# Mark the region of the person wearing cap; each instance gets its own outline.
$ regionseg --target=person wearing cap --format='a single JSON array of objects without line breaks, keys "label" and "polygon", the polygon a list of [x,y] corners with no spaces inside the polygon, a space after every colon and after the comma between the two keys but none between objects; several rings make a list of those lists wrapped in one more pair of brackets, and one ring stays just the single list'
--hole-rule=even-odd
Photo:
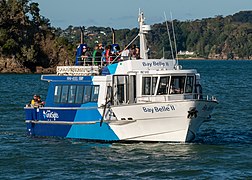
[{"label": "person wearing cap", "polygon": [[38,99],[38,95],[35,94],[33,97],[34,98],[30,101],[30,105],[33,106],[37,103]]},{"label": "person wearing cap", "polygon": [[90,48],[86,46],[83,46],[82,55],[82,57],[81,55],[83,62],[84,60],[83,64],[80,65],[83,65],[90,64],[89,59],[91,55],[90,52]]}]

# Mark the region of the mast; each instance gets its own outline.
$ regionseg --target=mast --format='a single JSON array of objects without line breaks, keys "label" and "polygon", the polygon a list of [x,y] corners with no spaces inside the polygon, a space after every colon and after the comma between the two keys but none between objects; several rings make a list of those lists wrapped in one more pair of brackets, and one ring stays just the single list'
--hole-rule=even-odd
[{"label": "mast", "polygon": [[84,35],[85,27],[83,25],[82,27],[80,27],[81,30],[80,43],[81,44],[85,43],[84,42]]},{"label": "mast", "polygon": [[115,32],[113,28],[111,28],[112,34],[112,44],[115,44]]},{"label": "mast", "polygon": [[145,25],[144,20],[145,20],[143,12],[139,12],[138,23],[139,21],[139,27],[140,31],[139,29],[140,45],[140,58],[144,59],[148,59],[148,52],[147,45],[146,34],[151,30],[150,25]]}]

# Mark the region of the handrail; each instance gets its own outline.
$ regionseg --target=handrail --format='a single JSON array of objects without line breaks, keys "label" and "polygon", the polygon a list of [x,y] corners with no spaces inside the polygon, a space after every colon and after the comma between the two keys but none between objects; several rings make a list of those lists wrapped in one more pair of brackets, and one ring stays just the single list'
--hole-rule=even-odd
[{"label": "handrail", "polygon": [[183,94],[176,94],[158,95],[150,95],[140,96],[136,97],[136,102],[152,102],[163,101],[167,102],[171,100],[200,100],[213,101],[218,102],[215,96],[206,95],[197,93],[185,93]]},{"label": "handrail", "polygon": [[99,73],[99,67],[97,66],[57,66],[57,75],[64,75],[73,76],[80,75],[78,76],[89,75],[98,75]]},{"label": "handrail", "polygon": [[[107,57],[103,56],[98,56],[95,58],[94,58],[91,56],[82,56],[76,57],[80,60],[78,60],[79,64],[78,66],[97,66],[97,65],[101,67],[106,66],[104,65],[112,64],[116,62],[119,62],[127,60],[134,60],[129,56],[121,56],[121,53],[117,54],[119,55],[111,55]],[[99,59],[98,61],[96,60]]]},{"label": "handrail", "polygon": [[97,65],[102,67],[103,66],[110,64],[112,64],[116,62],[119,62],[129,60],[136,60],[136,58],[129,56],[121,56],[121,53],[117,54],[119,55],[113,55],[106,57],[102,56],[98,56],[99,61],[95,61],[94,58],[89,58],[92,56],[87,56],[83,57],[81,56],[76,58],[80,59],[79,61],[78,59],[79,65],[77,66],[88,66],[92,65],[93,66]]}]

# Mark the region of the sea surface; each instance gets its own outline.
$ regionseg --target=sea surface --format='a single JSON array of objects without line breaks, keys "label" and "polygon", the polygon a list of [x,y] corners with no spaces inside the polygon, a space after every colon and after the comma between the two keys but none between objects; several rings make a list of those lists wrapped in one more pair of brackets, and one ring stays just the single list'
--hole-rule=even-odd
[{"label": "sea surface", "polygon": [[187,60],[179,62],[185,68],[192,68],[196,69],[201,73],[203,92],[217,97],[219,104],[213,113],[211,120],[203,124],[196,139],[191,143],[180,144],[172,143],[140,143],[128,144],[118,143],[108,144],[89,142],[78,140],[52,138],[36,138],[27,136],[24,120],[25,116],[23,108],[25,104],[29,102],[33,94],[40,94],[45,100],[48,84],[40,80],[40,75],[32,75],[0,74],[0,81],[0,179],[252,179],[252,61],[235,61]]}]

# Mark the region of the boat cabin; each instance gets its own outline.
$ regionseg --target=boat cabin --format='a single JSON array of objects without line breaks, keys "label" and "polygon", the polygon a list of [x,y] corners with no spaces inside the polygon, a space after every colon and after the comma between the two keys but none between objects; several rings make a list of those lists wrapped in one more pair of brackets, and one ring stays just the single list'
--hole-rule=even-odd
[{"label": "boat cabin", "polygon": [[[195,70],[182,70],[181,67],[176,69],[172,68],[175,62],[167,62],[170,60],[161,60],[150,61],[152,60],[129,60],[109,65],[104,68],[101,75],[80,76],[78,72],[74,71],[68,75],[61,76],[59,75],[42,75],[42,80],[49,81],[50,83],[48,94],[46,101],[46,106],[57,107],[73,107],[94,106],[99,107],[105,104],[106,99],[109,99],[110,103],[115,106],[119,105],[146,102],[164,102],[172,100],[179,100],[195,98],[196,89],[196,81],[198,84],[199,76]],[[79,70],[83,70],[83,66],[79,66]]]}]

